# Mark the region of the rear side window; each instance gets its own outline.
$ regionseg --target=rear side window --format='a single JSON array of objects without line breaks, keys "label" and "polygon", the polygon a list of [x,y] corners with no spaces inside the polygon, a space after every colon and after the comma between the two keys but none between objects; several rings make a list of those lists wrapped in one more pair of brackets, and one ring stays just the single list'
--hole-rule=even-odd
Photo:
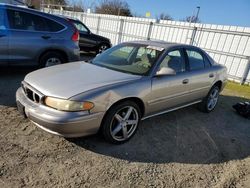
[{"label": "rear side window", "polygon": [[64,26],[60,24],[49,19],[44,18],[46,19],[44,20],[46,21],[50,31],[52,32],[56,32],[60,31],[64,29]]},{"label": "rear side window", "polygon": [[63,29],[65,27],[53,21],[40,16],[20,11],[12,10],[7,10],[8,20],[9,18],[9,24],[11,29],[23,30],[32,31],[41,31],[52,32],[56,32]]},{"label": "rear side window", "polygon": [[208,58],[206,57],[204,57],[205,68],[206,67],[211,67],[211,64]]},{"label": "rear side window", "polygon": [[197,51],[193,50],[186,50],[189,62],[190,71],[191,70],[196,70],[203,69],[205,67],[204,60],[204,59],[201,53]]}]

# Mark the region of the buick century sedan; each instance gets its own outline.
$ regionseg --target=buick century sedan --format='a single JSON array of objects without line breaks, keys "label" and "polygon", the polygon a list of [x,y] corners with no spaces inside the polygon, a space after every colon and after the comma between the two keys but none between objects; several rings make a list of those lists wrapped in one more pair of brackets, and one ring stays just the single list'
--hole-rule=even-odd
[{"label": "buick century sedan", "polygon": [[100,131],[106,140],[112,143],[122,143],[130,139],[135,133],[141,120],[192,105],[197,104],[200,110],[204,112],[211,112],[215,108],[218,101],[220,91],[224,88],[227,77],[226,68],[216,62],[205,52],[199,48],[188,45],[169,43],[161,41],[135,41],[120,44],[109,49],[89,62],[78,62],[60,65],[42,69],[29,73],[25,78],[16,94],[16,100],[19,111],[26,117],[39,127],[48,132],[65,137],[79,137],[94,134]]}]

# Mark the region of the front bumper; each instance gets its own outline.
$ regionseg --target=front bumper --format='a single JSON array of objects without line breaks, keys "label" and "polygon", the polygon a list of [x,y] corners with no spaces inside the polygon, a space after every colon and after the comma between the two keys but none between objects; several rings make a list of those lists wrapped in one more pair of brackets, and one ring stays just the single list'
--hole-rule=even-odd
[{"label": "front bumper", "polygon": [[100,127],[104,114],[104,112],[95,113],[90,115],[89,112],[69,112],[59,111],[48,107],[39,103],[36,103],[27,98],[22,88],[19,88],[16,93],[16,100],[20,108],[20,103],[24,108],[24,114],[35,124],[42,129],[50,133],[65,137],[78,137],[85,136],[97,133]]}]

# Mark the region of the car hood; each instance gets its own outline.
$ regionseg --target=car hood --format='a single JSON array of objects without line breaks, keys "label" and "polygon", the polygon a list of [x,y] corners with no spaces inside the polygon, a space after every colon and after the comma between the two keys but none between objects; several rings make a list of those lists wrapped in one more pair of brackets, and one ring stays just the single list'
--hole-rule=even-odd
[{"label": "car hood", "polygon": [[142,77],[140,76],[123,73],[83,62],[77,62],[75,63],[69,63],[46,68],[35,71],[30,73],[25,77],[24,81],[37,90],[43,94],[47,96],[51,96],[66,99],[76,95],[96,88],[128,81],[139,79]]}]

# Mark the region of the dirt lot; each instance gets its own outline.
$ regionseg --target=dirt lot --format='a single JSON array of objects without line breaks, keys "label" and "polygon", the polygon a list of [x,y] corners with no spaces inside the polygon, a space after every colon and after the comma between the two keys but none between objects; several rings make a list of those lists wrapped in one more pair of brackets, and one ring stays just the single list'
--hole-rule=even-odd
[{"label": "dirt lot", "polygon": [[215,111],[209,114],[200,113],[195,107],[190,107],[144,121],[133,139],[124,145],[114,145],[108,144],[98,135],[85,138],[67,140],[63,138],[49,134],[41,130],[19,115],[15,107],[15,92],[24,76],[31,70],[6,70],[1,67],[0,77],[0,187],[122,187],[229,187],[250,187],[250,121],[239,116],[231,109],[231,105],[243,99],[240,93],[228,89],[223,92],[218,106]]}]

